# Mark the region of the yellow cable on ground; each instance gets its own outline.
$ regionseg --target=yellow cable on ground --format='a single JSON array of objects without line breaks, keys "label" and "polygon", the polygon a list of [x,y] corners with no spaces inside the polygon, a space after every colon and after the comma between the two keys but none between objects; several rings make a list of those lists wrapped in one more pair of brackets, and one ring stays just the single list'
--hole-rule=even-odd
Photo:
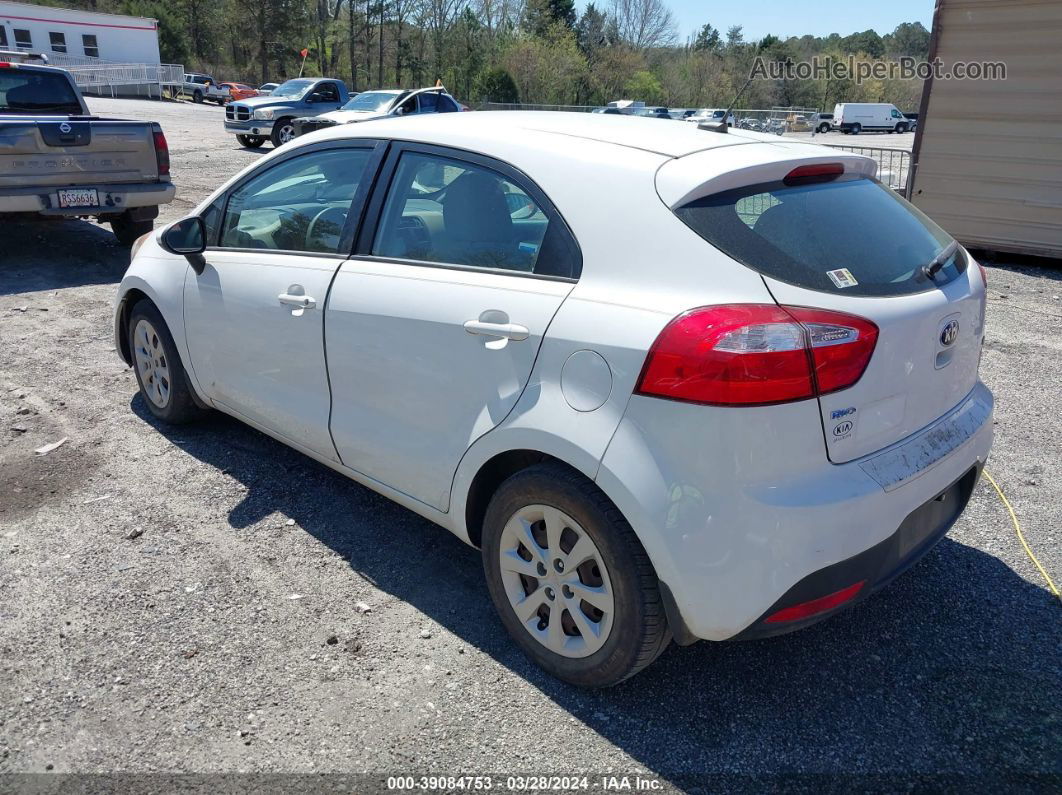
[{"label": "yellow cable on ground", "polygon": [[1047,583],[1051,592],[1057,597],[1062,598],[1059,590],[1047,572],[1036,557],[1023,535],[1015,511],[999,486],[987,470],[983,470],[983,473],[997,493],[1010,515],[1018,538],[1028,555]]}]

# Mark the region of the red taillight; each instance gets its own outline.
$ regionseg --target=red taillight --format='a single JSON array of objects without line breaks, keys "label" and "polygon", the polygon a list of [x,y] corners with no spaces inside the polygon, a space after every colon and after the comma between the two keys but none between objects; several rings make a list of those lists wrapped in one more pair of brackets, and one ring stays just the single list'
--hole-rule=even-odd
[{"label": "red taillight", "polygon": [[874,323],[863,318],[838,312],[800,307],[786,307],[787,311],[806,328],[813,362],[815,380],[819,394],[825,394],[846,388],[856,383],[862,376],[869,362],[877,341],[878,329]]},{"label": "red taillight", "polygon": [[160,129],[153,132],[153,137],[159,177],[170,175],[170,160],[168,144],[164,134]]},{"label": "red taillight", "polygon": [[815,182],[830,181],[844,174],[844,165],[840,163],[823,163],[800,166],[794,169],[787,174],[783,181],[785,185],[790,186],[807,184]]},{"label": "red taillight", "polygon": [[779,610],[765,619],[765,623],[784,623],[802,620],[833,609],[855,598],[865,585],[867,581],[861,581],[832,594]]},{"label": "red taillight", "polygon": [[0,68],[15,68],[13,64],[9,62],[4,62],[0,61]]},{"label": "red taillight", "polygon": [[671,321],[658,336],[647,357],[635,392],[639,394],[709,405],[746,406],[767,405],[802,400],[850,386],[862,376],[876,343],[878,328],[865,319],[831,311],[761,304],[709,306],[689,311]]}]

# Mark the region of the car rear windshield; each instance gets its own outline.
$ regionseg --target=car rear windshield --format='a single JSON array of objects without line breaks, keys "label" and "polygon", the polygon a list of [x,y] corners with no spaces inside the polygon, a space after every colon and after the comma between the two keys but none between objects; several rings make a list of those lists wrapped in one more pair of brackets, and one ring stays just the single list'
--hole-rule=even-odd
[{"label": "car rear windshield", "polygon": [[951,237],[920,211],[876,180],[863,177],[844,177],[833,181],[790,186],[782,182],[757,185],[703,197],[674,210],[679,218],[709,243],[743,264],[767,276],[813,290],[859,296],[893,296],[930,290],[952,281],[967,268],[960,248],[931,279],[922,270],[951,243]]},{"label": "car rear windshield", "polygon": [[0,74],[0,112],[13,113],[50,113],[75,115],[84,113],[77,95],[64,74],[16,69],[1,69]]}]

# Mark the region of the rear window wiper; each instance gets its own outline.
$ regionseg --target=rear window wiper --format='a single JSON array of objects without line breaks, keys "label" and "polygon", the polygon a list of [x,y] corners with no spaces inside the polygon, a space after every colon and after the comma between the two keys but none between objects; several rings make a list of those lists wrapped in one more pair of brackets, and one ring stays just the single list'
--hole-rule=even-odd
[{"label": "rear window wiper", "polygon": [[928,263],[922,267],[923,272],[928,279],[934,280],[936,275],[955,254],[959,246],[959,242],[954,240],[949,244]]}]

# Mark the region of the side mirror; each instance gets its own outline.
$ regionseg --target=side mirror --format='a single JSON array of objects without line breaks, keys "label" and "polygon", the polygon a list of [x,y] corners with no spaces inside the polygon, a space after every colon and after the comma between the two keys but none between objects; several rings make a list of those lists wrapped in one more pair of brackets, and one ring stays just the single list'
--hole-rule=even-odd
[{"label": "side mirror", "polygon": [[172,253],[184,255],[197,274],[202,274],[207,264],[203,254],[206,248],[206,233],[205,224],[202,218],[197,216],[193,216],[181,220],[173,224],[163,232],[160,241],[163,247]]}]

